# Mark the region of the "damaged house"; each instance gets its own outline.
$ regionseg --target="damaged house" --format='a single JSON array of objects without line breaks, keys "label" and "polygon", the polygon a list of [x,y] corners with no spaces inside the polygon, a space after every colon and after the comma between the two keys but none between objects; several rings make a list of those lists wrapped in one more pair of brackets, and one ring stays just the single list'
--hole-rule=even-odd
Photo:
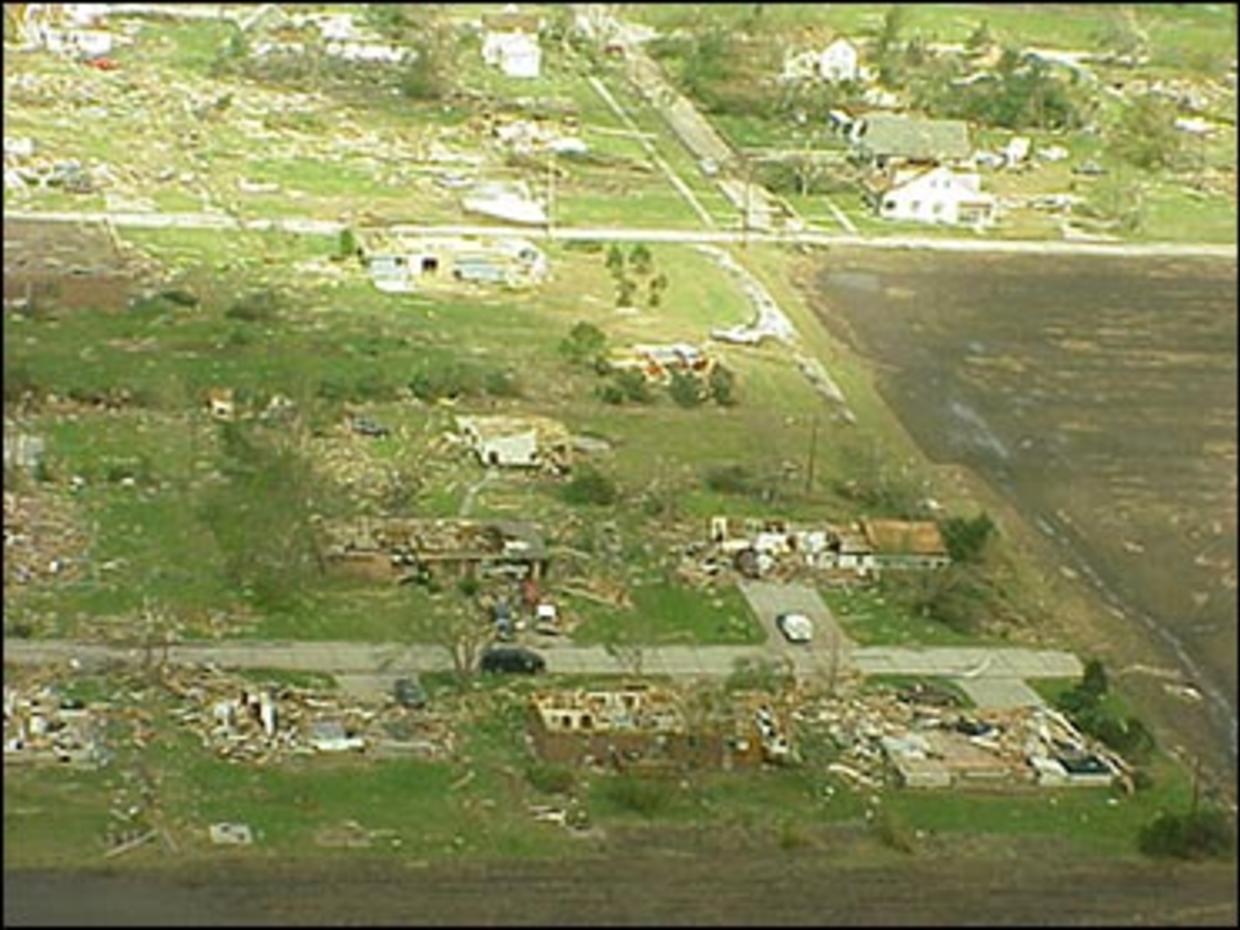
[{"label": "damaged house", "polygon": [[462,210],[514,223],[533,225],[544,225],[549,221],[543,206],[533,199],[528,185],[524,181],[510,182],[497,182],[478,182],[461,200]]},{"label": "damaged house", "polygon": [[860,525],[873,554],[873,564],[876,569],[893,568],[931,569],[947,566],[950,562],[947,547],[937,524],[930,521],[876,520],[862,520]]},{"label": "damaged house", "polygon": [[1032,784],[1048,787],[1105,787],[1126,777],[1127,766],[1120,757],[1086,737],[1061,714],[1047,707],[1026,707],[1010,710],[971,711],[968,716],[955,714],[945,719],[928,719],[905,732],[882,735],[878,741],[896,782],[910,788],[986,787],[999,785]]},{"label": "damaged house", "polygon": [[678,694],[645,685],[631,685],[617,689],[540,692],[532,696],[529,711],[529,733],[536,753],[547,762],[578,765],[604,765],[620,770],[656,773],[691,768],[713,767],[726,769],[787,761],[790,752],[785,717],[772,703],[769,695],[743,695],[731,712],[716,719],[693,722]]},{"label": "damaged house", "polygon": [[362,517],[351,521],[323,521],[324,551],[329,564],[343,571],[371,578],[401,580],[441,575],[453,577],[505,576],[520,579],[540,579],[546,571],[548,553],[541,531],[536,525],[520,521],[496,520],[379,518]]},{"label": "damaged house", "polygon": [[628,350],[617,350],[608,357],[608,363],[615,370],[639,370],[647,380],[661,383],[669,381],[673,373],[678,371],[703,377],[709,376],[717,361],[698,347],[685,343],[663,344],[635,344]]},{"label": "damaged house", "polygon": [[519,13],[515,5],[510,4],[500,13],[484,15],[482,19],[484,34],[481,56],[486,64],[499,68],[507,77],[536,78],[540,75],[541,57],[538,35],[542,24],[538,15]]},{"label": "damaged house", "polygon": [[484,466],[540,468],[560,473],[566,472],[571,465],[572,443],[570,434],[562,424],[549,418],[536,416],[495,416],[459,416],[456,421],[459,430]]},{"label": "damaged house", "polygon": [[950,564],[947,549],[937,525],[928,521],[864,520],[852,525],[823,523],[818,525],[799,526],[783,520],[750,518],[733,522],[722,515],[710,519],[706,563],[717,570],[720,564],[733,567],[749,578],[805,570],[825,573],[828,579],[846,580],[869,577],[887,569],[932,569]]},{"label": "damaged house", "polygon": [[496,284],[508,287],[530,286],[540,282],[547,276],[548,266],[545,254],[527,240],[516,238],[478,238],[371,236],[361,249],[373,283],[381,290],[396,293],[407,293],[441,284]]}]

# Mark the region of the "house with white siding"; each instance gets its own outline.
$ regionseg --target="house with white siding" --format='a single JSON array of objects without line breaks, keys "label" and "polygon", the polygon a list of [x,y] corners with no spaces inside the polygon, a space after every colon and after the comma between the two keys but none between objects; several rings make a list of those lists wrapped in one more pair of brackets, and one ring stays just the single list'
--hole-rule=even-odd
[{"label": "house with white siding", "polygon": [[946,166],[936,166],[931,168],[897,169],[889,176],[872,183],[867,190],[878,215],[883,219],[959,225],[985,226],[993,222],[995,211],[995,197],[980,190],[980,177],[975,172],[958,172]]}]

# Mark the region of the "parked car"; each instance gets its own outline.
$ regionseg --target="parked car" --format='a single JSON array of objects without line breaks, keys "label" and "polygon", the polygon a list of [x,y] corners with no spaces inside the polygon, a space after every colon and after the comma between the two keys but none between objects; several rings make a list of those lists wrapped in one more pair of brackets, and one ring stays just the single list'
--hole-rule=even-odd
[{"label": "parked car", "polygon": [[513,673],[536,674],[546,671],[546,663],[544,658],[531,650],[519,647],[490,647],[482,654],[480,666],[482,671],[488,673]]},{"label": "parked car", "polygon": [[511,612],[508,604],[504,599],[495,603],[492,613],[496,629],[496,634],[499,639],[506,641],[513,639],[513,622]]},{"label": "parked car", "polygon": [[385,437],[390,435],[390,430],[386,427],[367,417],[359,417],[352,418],[351,425],[353,431],[361,435],[376,437]]},{"label": "parked car", "polygon": [[427,702],[427,695],[417,676],[405,677],[395,680],[393,688],[393,695],[396,703],[403,707],[412,708],[420,708],[425,706]]},{"label": "parked car", "polygon": [[1093,160],[1088,160],[1072,168],[1072,173],[1087,176],[1099,176],[1106,173],[1106,169]]},{"label": "parked car", "polygon": [[789,642],[796,643],[806,643],[812,641],[813,627],[811,620],[807,616],[797,613],[785,613],[777,616],[776,621],[777,626]]}]

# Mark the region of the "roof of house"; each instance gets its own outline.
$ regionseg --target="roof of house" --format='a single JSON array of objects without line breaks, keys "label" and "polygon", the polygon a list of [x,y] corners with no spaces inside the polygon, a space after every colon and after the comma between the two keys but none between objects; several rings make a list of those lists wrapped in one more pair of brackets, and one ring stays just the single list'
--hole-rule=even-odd
[{"label": "roof of house", "polygon": [[947,549],[937,525],[930,521],[875,520],[862,520],[862,528],[879,554],[931,555],[947,555]]},{"label": "roof of house", "polygon": [[875,113],[864,116],[865,127],[859,139],[859,144],[875,156],[893,156],[918,159],[965,158],[971,150],[966,122],[956,120],[925,120],[889,114]]},{"label": "roof of house", "polygon": [[504,11],[504,12],[482,15],[482,22],[485,29],[491,32],[522,32],[532,34],[537,34],[540,26],[540,18],[535,14]]},{"label": "roof of house", "polygon": [[562,423],[553,419],[536,415],[515,416],[495,415],[485,415],[471,416],[457,416],[458,427],[463,430],[470,429],[484,442],[533,432],[542,443],[566,440],[569,432]]}]

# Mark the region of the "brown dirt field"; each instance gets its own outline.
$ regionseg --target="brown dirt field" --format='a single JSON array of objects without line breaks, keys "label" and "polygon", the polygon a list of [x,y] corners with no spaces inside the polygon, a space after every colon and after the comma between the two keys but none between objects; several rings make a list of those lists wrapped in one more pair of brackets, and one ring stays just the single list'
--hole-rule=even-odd
[{"label": "brown dirt field", "polygon": [[[1054,622],[1077,650],[1100,655],[1161,729],[1164,743],[1201,754],[1226,783],[1234,783],[1236,751],[1236,265],[1219,261],[1004,257],[873,254],[833,250],[829,263],[821,265],[810,299],[829,330],[873,363],[879,391],[932,461],[965,470],[988,485],[987,496],[1016,518],[1003,523],[1022,551],[1051,553],[1039,563],[1055,593]],[[1134,666],[1169,668],[1207,696],[1194,705],[1166,693],[1163,680],[1141,672],[1123,673]],[[1080,580],[1070,587],[1092,590],[1090,610],[1068,612],[1060,573]]]},{"label": "brown dirt field", "polygon": [[143,874],[122,870],[85,873],[5,872],[5,925],[371,924],[440,925],[854,925],[1236,925],[1235,865],[1177,865],[1067,860],[1047,843],[991,844],[968,853],[904,856],[862,847],[855,856],[832,852],[722,848],[712,853],[709,836],[692,843],[650,844],[634,838],[606,858],[590,857],[567,862],[399,864],[362,859],[330,865],[258,871],[237,865],[183,873]]}]

